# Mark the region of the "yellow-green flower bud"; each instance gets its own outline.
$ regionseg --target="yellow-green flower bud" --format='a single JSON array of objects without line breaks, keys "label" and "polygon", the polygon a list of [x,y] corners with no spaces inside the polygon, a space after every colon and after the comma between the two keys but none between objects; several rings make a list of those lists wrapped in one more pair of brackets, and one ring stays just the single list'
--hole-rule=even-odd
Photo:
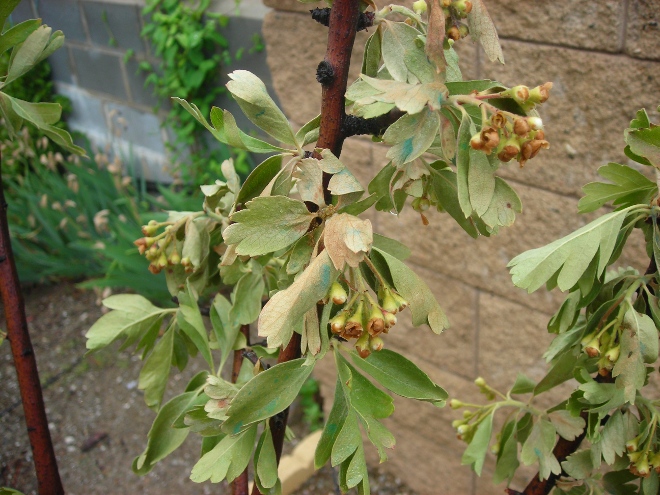
[{"label": "yellow-green flower bud", "polygon": [[384,317],[386,330],[387,332],[387,329],[393,326],[397,323],[397,319],[395,315],[393,313],[387,312],[383,313]]},{"label": "yellow-green flower bud", "polygon": [[451,399],[449,402],[449,404],[450,408],[455,410],[460,408],[464,406],[464,403],[461,401],[457,399]]},{"label": "yellow-green flower bud", "polygon": [[586,352],[588,356],[592,358],[596,357],[600,355],[600,343],[598,338],[594,337],[585,347],[584,351]]},{"label": "yellow-green flower bud", "polygon": [[346,310],[341,310],[335,317],[330,320],[331,331],[335,334],[341,334],[344,329],[346,322],[347,314]]},{"label": "yellow-green flower bud", "polygon": [[343,332],[342,337],[347,338],[357,338],[362,334],[363,330],[363,320],[364,302],[361,300],[358,304],[354,313],[350,317],[347,321]]},{"label": "yellow-green flower bud", "polygon": [[347,299],[347,295],[346,291],[343,287],[339,282],[334,282],[331,287],[329,294],[329,298],[333,301],[334,304],[339,305],[344,304]]},{"label": "yellow-green flower bud", "polygon": [[369,341],[369,345],[371,350],[375,352],[382,350],[384,346],[384,342],[381,337],[375,336],[376,337],[371,336]]},{"label": "yellow-green flower bud", "polygon": [[612,348],[611,348],[605,353],[605,357],[609,362],[613,363],[617,361],[619,357],[620,353],[620,346],[618,345]]},{"label": "yellow-green flower bud", "polygon": [[425,0],[418,0],[413,3],[412,8],[413,6],[413,10],[416,14],[420,15],[426,12],[427,10],[427,5]]},{"label": "yellow-green flower bud", "polygon": [[179,264],[181,260],[181,256],[180,255],[176,249],[174,249],[170,255],[168,259],[169,264],[173,265],[177,265]]},{"label": "yellow-green flower bud", "polygon": [[366,332],[363,332],[356,342],[355,347],[359,355],[363,358],[367,358],[371,354],[371,350],[369,344],[370,335]]},{"label": "yellow-green flower bud", "polygon": [[385,323],[382,311],[380,309],[378,306],[374,305],[369,316],[369,319],[367,323],[367,331],[370,335],[374,337],[378,335],[384,331],[385,327]]},{"label": "yellow-green flower bud", "polygon": [[394,298],[392,292],[387,288],[383,290],[382,304],[382,308],[387,312],[394,314],[399,311],[399,306]]}]

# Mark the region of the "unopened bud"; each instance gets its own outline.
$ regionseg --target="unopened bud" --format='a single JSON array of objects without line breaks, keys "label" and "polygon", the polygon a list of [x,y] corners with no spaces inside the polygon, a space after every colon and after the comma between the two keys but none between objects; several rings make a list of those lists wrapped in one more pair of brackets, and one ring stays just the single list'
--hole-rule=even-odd
[{"label": "unopened bud", "polygon": [[470,145],[473,149],[477,150],[481,150],[484,148],[484,144],[482,140],[481,134],[476,134],[470,138]]},{"label": "unopened bud", "polygon": [[[464,38],[468,36],[469,34],[469,27],[465,24],[461,23],[459,26],[459,33],[461,38]],[[471,8],[471,3],[470,5],[470,10]]]},{"label": "unopened bud", "polygon": [[618,346],[611,348],[605,353],[605,357],[609,362],[613,363],[617,361],[619,357],[620,353],[620,346],[616,345]]},{"label": "unopened bud", "polygon": [[347,299],[347,295],[346,291],[341,284],[335,281],[332,285],[329,293],[329,297],[335,305],[340,305],[345,303]]},{"label": "unopened bud", "polygon": [[456,11],[461,17],[465,17],[469,13],[471,12],[472,8],[472,3],[468,0],[454,0],[453,6]]},{"label": "unopened bud", "polygon": [[152,262],[149,266],[148,268],[149,270],[152,274],[156,274],[160,273],[161,269],[158,265]]},{"label": "unopened bud", "polygon": [[515,137],[511,137],[505,144],[498,154],[498,159],[503,162],[508,162],[515,158],[519,154],[520,150],[520,145]]},{"label": "unopened bud", "polygon": [[189,257],[183,257],[180,262],[184,267],[188,267],[192,265],[192,263]]},{"label": "unopened bud", "polygon": [[474,380],[474,384],[480,388],[486,387],[487,385],[483,377],[478,377]]},{"label": "unopened bud", "polygon": [[382,350],[384,346],[384,342],[382,338],[377,336],[374,337],[372,336],[369,341],[369,345],[371,350],[375,352]]},{"label": "unopened bud", "polygon": [[413,6],[413,10],[416,14],[420,15],[426,12],[427,10],[427,5],[425,0],[418,0],[413,3],[412,8]]},{"label": "unopened bud", "polygon": [[179,264],[181,260],[181,256],[180,255],[176,249],[174,249],[170,255],[168,259],[169,264],[173,265],[177,265]]},{"label": "unopened bud", "polygon": [[397,320],[396,316],[392,313],[388,312],[384,312],[384,317],[386,330],[385,331],[390,327],[394,326],[397,322]]},{"label": "unopened bud", "polygon": [[160,268],[163,268],[167,266],[168,262],[167,258],[164,252],[162,252],[158,259],[157,264]]},{"label": "unopened bud", "polygon": [[455,41],[459,40],[461,37],[459,28],[455,26],[451,26],[446,30],[446,34],[447,38],[448,38]]},{"label": "unopened bud", "polygon": [[408,302],[396,292],[392,292],[392,295],[395,301],[398,306],[398,311],[402,311],[408,306]]},{"label": "unopened bud", "polygon": [[542,85],[536,87],[532,89],[529,93],[529,100],[534,103],[543,103],[549,99],[550,95],[550,91],[553,86],[553,82],[547,82]]},{"label": "unopened bud", "polygon": [[586,345],[584,349],[588,356],[592,358],[596,357],[600,355],[600,343],[597,337],[595,337]]},{"label": "unopened bud", "polygon": [[[626,442],[625,446],[628,453],[632,453],[637,451],[640,439],[639,435],[633,439]],[[631,460],[632,462],[632,457]]]},{"label": "unopened bud", "polygon": [[461,401],[457,399],[451,399],[449,402],[449,404],[450,408],[455,410],[460,408],[464,406],[464,403]]},{"label": "unopened bud", "polygon": [[373,306],[367,324],[367,331],[370,335],[375,337],[384,331],[385,327],[385,323],[382,311],[380,309],[378,306]]},{"label": "unopened bud", "polygon": [[416,198],[413,200],[411,205],[414,210],[421,213],[429,209],[430,205],[430,200],[429,202],[428,198],[420,197],[421,198]]},{"label": "unopened bud", "polygon": [[522,85],[517,86],[513,87],[506,91],[502,93],[504,96],[508,96],[514,99],[517,103],[522,104],[526,103],[529,97],[529,87]]},{"label": "unopened bud", "polygon": [[347,313],[345,310],[341,310],[333,319],[330,320],[331,330],[334,334],[340,334],[344,330],[345,322],[346,324]]},{"label": "unopened bud", "polygon": [[370,336],[367,332],[363,332],[356,342],[355,347],[359,355],[363,358],[367,358],[371,353],[369,346],[369,340]]},{"label": "unopened bud", "polygon": [[531,130],[538,130],[543,129],[543,122],[541,118],[539,117],[532,116],[527,118],[527,121]]},{"label": "unopened bud", "polygon": [[382,304],[381,305],[384,310],[388,313],[390,313],[393,315],[399,311],[399,306],[394,298],[392,293],[389,289],[385,289],[383,292]]},{"label": "unopened bud", "polygon": [[363,327],[362,322],[363,318],[364,302],[360,301],[357,306],[355,311],[347,321],[343,332],[341,336],[348,339],[351,338],[356,338],[360,336],[363,332]]}]

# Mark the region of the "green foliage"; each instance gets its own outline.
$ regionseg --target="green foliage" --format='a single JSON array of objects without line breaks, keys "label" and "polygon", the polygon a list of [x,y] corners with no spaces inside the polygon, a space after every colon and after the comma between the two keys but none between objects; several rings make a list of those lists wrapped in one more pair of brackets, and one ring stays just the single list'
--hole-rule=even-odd
[{"label": "green foliage", "polygon": [[[511,481],[520,464],[538,466],[540,481],[564,472],[566,485],[581,486],[591,493],[657,493],[660,464],[660,414],[657,400],[648,386],[658,358],[660,319],[657,291],[659,280],[658,184],[628,166],[611,163],[599,169],[600,175],[613,183],[594,182],[586,185],[578,207],[581,212],[590,212],[610,202],[619,207],[569,235],[546,246],[523,253],[512,260],[510,266],[514,284],[531,292],[546,284],[549,290],[555,287],[568,292],[565,301],[549,322],[547,331],[557,334],[544,355],[551,368],[538,384],[522,375],[506,394],[492,388],[481,377],[475,382],[490,403],[484,405],[467,404],[455,399],[451,401],[452,408],[470,407],[453,424],[468,445],[463,459],[479,473],[491,440],[493,418],[499,409],[508,409],[509,418],[491,448],[497,455],[494,482]],[[660,176],[657,154],[660,144],[655,135],[658,127],[651,123],[645,111],[641,109],[625,133],[628,156],[640,164],[655,167],[656,178]],[[615,270],[610,268],[621,253],[633,228],[643,230],[650,262],[644,274],[632,268]],[[548,409],[539,409],[532,403],[537,396],[571,379],[577,379],[577,386],[566,400]],[[587,441],[560,463],[553,450],[558,442],[572,441],[581,436]],[[515,400],[512,395],[530,395],[528,400]]]},{"label": "green foliage", "polygon": [[[232,61],[227,40],[217,29],[227,26],[228,17],[207,11],[211,0],[202,0],[198,2],[181,2],[177,0],[148,0],[143,10],[145,24],[141,34],[148,41],[159,61],[155,66],[147,61],[140,62],[140,69],[148,74],[146,84],[151,85],[156,96],[167,103],[173,97],[181,98],[194,103],[201,109],[204,116],[209,114],[212,103],[226,91],[217,84],[220,67]],[[242,175],[249,171],[249,157],[246,153],[223,146],[210,147],[191,115],[177,105],[170,105],[164,125],[177,136],[171,150],[176,160],[185,160],[185,166],[179,164],[177,169],[185,185],[199,186],[221,175],[220,164],[233,154],[237,159],[237,168]]]}]

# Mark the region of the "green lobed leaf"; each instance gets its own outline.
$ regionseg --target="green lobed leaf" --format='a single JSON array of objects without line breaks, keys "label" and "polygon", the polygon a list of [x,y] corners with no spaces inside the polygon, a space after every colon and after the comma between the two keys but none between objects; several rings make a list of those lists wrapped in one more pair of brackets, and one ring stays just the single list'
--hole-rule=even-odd
[{"label": "green lobed leaf", "polygon": [[633,207],[609,213],[595,220],[574,232],[543,247],[524,252],[508,263],[514,285],[527,290],[531,293],[555,276],[557,277],[557,286],[563,291],[570,289],[574,286],[589,266],[594,256],[598,256],[598,268],[594,276],[600,277],[606,267],[615,248],[617,236],[629,212]]},{"label": "green lobed leaf", "polygon": [[572,416],[570,412],[566,410],[557,410],[547,414],[550,421],[555,428],[558,434],[563,438],[567,440],[572,441],[581,434],[584,430],[586,423],[582,417],[576,416]]},{"label": "green lobed leaf", "polygon": [[223,234],[226,244],[236,244],[236,252],[240,255],[257,256],[280,250],[292,244],[306,233],[315,215],[309,212],[303,202],[282,196],[256,197],[246,204],[246,209],[231,214],[231,219],[234,223],[230,225],[224,230]]},{"label": "green lobed leaf", "polygon": [[374,247],[371,254],[376,253],[381,256],[388,267],[396,289],[409,303],[413,318],[413,325],[418,326],[424,324],[428,324],[432,331],[437,334],[449,327],[449,323],[445,314],[440,307],[432,293],[424,281],[402,262],[393,256]]},{"label": "green lobed leaf", "polygon": [[448,94],[447,86],[437,81],[421,84],[411,84],[397,81],[378,79],[369,77],[363,74],[360,78],[377,92],[369,92],[368,96],[358,99],[353,99],[351,93],[347,93],[347,98],[363,106],[375,102],[380,102],[389,104],[393,104],[402,111],[412,115],[421,112],[426,106],[431,110],[439,110],[442,104],[446,101]]},{"label": "green lobed leaf", "polygon": [[633,153],[647,159],[654,167],[660,167],[660,127],[654,126],[649,128],[628,129],[625,134],[626,142]]},{"label": "green lobed leaf", "polygon": [[510,391],[511,394],[525,394],[533,392],[536,385],[534,381],[522,373],[518,373],[515,381]]},{"label": "green lobed leaf", "polygon": [[226,86],[248,119],[267,133],[279,141],[296,147],[296,139],[287,119],[269,95],[265,85],[256,75],[244,70],[237,70],[228,75],[231,80]]},{"label": "green lobed leaf", "polygon": [[591,474],[594,468],[591,452],[588,448],[584,450],[579,450],[568,456],[565,461],[561,463],[561,466],[568,475],[578,480],[588,478]]},{"label": "green lobed leaf", "polygon": [[193,468],[190,477],[193,482],[199,483],[209,480],[213,483],[217,483],[226,478],[229,483],[243,472],[250,460],[256,437],[257,425],[254,425],[235,435],[227,435],[210,451],[203,455]]},{"label": "green lobed leaf", "polygon": [[223,425],[223,430],[229,434],[234,435],[241,433],[253,424],[271,417],[287,408],[294,400],[303,384],[315,366],[304,366],[305,359],[301,358],[278,364],[257,375],[244,386],[233,399],[227,411],[228,418]]},{"label": "green lobed leaf", "polygon": [[539,478],[542,480],[547,479],[551,473],[557,474],[561,474],[561,467],[553,453],[553,449],[556,442],[556,431],[554,426],[547,420],[539,418],[534,424],[530,433],[523,445],[520,456],[521,461],[526,465],[531,465],[537,462],[539,463]]},{"label": "green lobed leaf", "polygon": [[387,20],[382,23],[383,29],[381,41],[381,50],[384,63],[393,79],[398,81],[415,83],[419,81],[424,82],[433,82],[436,78],[436,68],[429,60],[423,48],[415,42],[421,33],[411,26],[402,22],[392,22]]},{"label": "green lobed leaf", "polygon": [[371,375],[375,379],[384,387],[400,396],[428,402],[440,407],[444,406],[448,396],[446,391],[431,381],[427,374],[417,367],[414,363],[398,353],[387,349],[377,352],[373,352],[365,359],[361,358],[355,351],[350,352],[354,365]]},{"label": "green lobed leaf", "polygon": [[615,163],[610,163],[598,169],[599,175],[613,183],[592,182],[583,187],[584,196],[580,200],[578,204],[578,210],[582,213],[594,211],[610,201],[615,205],[622,205],[626,207],[636,204],[647,204],[657,191],[656,184],[637,171],[629,167]]}]

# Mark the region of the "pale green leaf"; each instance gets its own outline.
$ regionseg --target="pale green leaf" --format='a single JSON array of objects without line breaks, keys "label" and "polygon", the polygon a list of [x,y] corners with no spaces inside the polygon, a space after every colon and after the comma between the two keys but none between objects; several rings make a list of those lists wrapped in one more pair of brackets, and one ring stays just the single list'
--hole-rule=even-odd
[{"label": "pale green leaf", "polygon": [[504,63],[504,59],[497,32],[492,20],[485,7],[483,0],[472,0],[472,9],[467,18],[470,36],[476,41],[480,42],[486,54],[490,61],[498,60],[500,63]]},{"label": "pale green leaf", "polygon": [[525,394],[533,392],[536,385],[537,384],[523,373],[518,373],[515,381],[510,391],[511,394]]},{"label": "pale green leaf", "polygon": [[230,321],[243,325],[252,323],[257,319],[262,308],[262,299],[265,288],[265,283],[262,274],[258,271],[255,270],[242,276],[234,288],[231,295],[233,305],[230,314]]},{"label": "pale green leaf", "polygon": [[337,273],[325,249],[310,264],[294,282],[290,287],[275,294],[264,307],[259,317],[258,323],[259,335],[268,338],[268,347],[276,347],[287,344],[294,328],[299,328],[302,324],[305,313],[315,306],[317,302],[326,296],[332,283],[337,279]]},{"label": "pale green leaf", "polygon": [[282,155],[276,155],[268,158],[254,168],[243,184],[236,198],[236,204],[242,204],[260,195],[263,190],[267,187],[270,182],[280,171],[282,167]]},{"label": "pale green leaf", "polygon": [[17,79],[34,67],[39,60],[42,53],[47,47],[51,37],[52,30],[49,26],[41,25],[28,36],[23,43],[14,49],[15,51],[12,55],[6,78],[0,85],[1,87]]},{"label": "pale green leaf", "polygon": [[637,171],[629,167],[615,163],[610,163],[598,169],[599,175],[613,183],[592,182],[583,187],[584,197],[578,202],[578,210],[582,213],[594,211],[610,201],[615,205],[622,205],[626,207],[636,204],[646,204],[657,191],[656,184]]},{"label": "pale green leaf", "polygon": [[134,459],[132,467],[133,471],[139,475],[144,475],[151,471],[155,464],[177,449],[184,441],[188,435],[189,431],[187,428],[181,429],[177,429],[170,427],[173,423],[182,413],[188,409],[189,405],[198,395],[196,391],[189,391],[173,398],[161,407],[149,431],[147,445],[143,453]]},{"label": "pale green leaf", "polygon": [[382,256],[389,269],[396,289],[409,303],[413,318],[413,325],[418,326],[424,324],[428,324],[433,332],[438,334],[450,326],[445,314],[440,307],[432,293],[424,281],[402,262],[385,252],[375,248],[371,250]]},{"label": "pale green leaf", "polygon": [[495,186],[491,201],[485,213],[481,215],[481,219],[487,226],[492,233],[497,233],[500,226],[509,226],[513,224],[515,220],[515,213],[522,213],[522,203],[516,192],[503,180],[499,177],[495,177]]},{"label": "pale green leaf", "polygon": [[306,233],[312,220],[316,216],[309,212],[304,204],[300,201],[281,196],[256,197],[246,204],[246,209],[234,213],[230,218],[234,223],[228,226],[223,233],[226,244],[236,244],[236,252],[240,255],[257,256],[276,251],[291,245]]},{"label": "pale green leaf", "polygon": [[278,480],[278,468],[273,440],[270,428],[265,428],[262,434],[258,451],[258,455],[255,455],[255,464],[256,472],[262,486],[266,488],[271,488],[275,486]]},{"label": "pale green leaf", "polygon": [[353,454],[362,443],[362,438],[355,413],[350,411],[344,421],[332,447],[330,460],[333,467],[343,462]]},{"label": "pale green leaf", "polygon": [[584,419],[578,416],[572,416],[570,412],[566,410],[557,410],[548,414],[548,417],[560,436],[567,440],[572,441],[581,434],[584,430],[586,423]]},{"label": "pale green leaf", "polygon": [[177,322],[180,328],[200,352],[211,369],[214,369],[213,360],[210,349],[207,331],[197,304],[197,296],[191,286],[190,279],[186,283],[186,290],[178,293],[179,308],[177,315]]},{"label": "pale green leaf", "polygon": [[414,363],[398,353],[387,349],[377,352],[373,352],[365,359],[361,358],[354,350],[351,354],[352,361],[356,366],[369,374],[387,389],[403,397],[430,402],[437,406],[443,406],[447,398],[446,391],[431,381],[427,374],[417,367]]},{"label": "pale green leaf", "polygon": [[238,70],[229,74],[230,81],[226,86],[249,120],[279,141],[296,147],[296,139],[287,119],[269,95],[264,84],[256,75],[244,70]]},{"label": "pale green leaf", "polygon": [[[362,75],[362,80],[377,91],[375,92],[369,92],[369,96],[360,99],[352,100],[361,105],[366,105],[375,102],[379,102],[393,104],[402,111],[410,114],[414,114],[418,113],[427,107],[431,110],[439,110],[441,106],[448,96],[448,91],[445,85],[439,82],[435,82],[420,84],[411,84],[397,81],[377,79]],[[347,98],[352,99],[348,93]]]},{"label": "pale green leaf", "polygon": [[654,167],[660,167],[660,126],[654,126],[649,128],[630,129],[626,131],[625,138],[632,152],[647,159]]},{"label": "pale green leaf", "polygon": [[192,470],[190,478],[193,482],[199,483],[209,480],[213,483],[217,483],[226,478],[228,482],[232,481],[246,468],[251,456],[257,430],[257,426],[255,425],[235,435],[227,435],[210,451],[201,457]]},{"label": "pale green leaf", "polygon": [[489,445],[492,432],[493,418],[493,414],[489,414],[486,418],[484,418],[478,426],[476,431],[464,453],[461,460],[461,464],[466,465],[470,465],[477,475],[480,476],[482,471]]},{"label": "pale green leaf", "polygon": [[314,366],[303,366],[305,358],[298,359],[278,364],[257,375],[244,386],[233,399],[227,411],[228,418],[223,425],[223,430],[229,434],[236,435],[255,423],[262,421],[286,409],[296,397],[300,389],[313,370]]},{"label": "pale green leaf", "polygon": [[380,66],[381,58],[381,30],[377,29],[368,39],[365,45],[361,73],[371,77],[375,77]]},{"label": "pale green leaf", "polygon": [[440,120],[438,114],[427,109],[413,115],[406,114],[399,119],[387,129],[383,136],[384,141],[392,145],[386,156],[391,159],[394,166],[399,167],[417,158],[427,151],[433,142],[440,128]]},{"label": "pale green leaf", "polygon": [[404,261],[411,256],[411,250],[404,244],[394,239],[375,233],[373,235],[373,247],[385,252],[395,257],[401,261]]},{"label": "pale green leaf", "polygon": [[[41,25],[41,19],[30,19],[22,22],[12,27],[0,35],[0,54],[4,53],[7,50],[25,41],[25,39]],[[4,24],[4,21],[0,22],[0,26]]]},{"label": "pale green leaf", "polygon": [[615,461],[617,456],[623,455],[626,451],[626,443],[627,439],[625,433],[624,419],[620,411],[615,411],[606,422],[601,433],[599,442],[603,459],[608,465],[612,465]]},{"label": "pale green leaf", "polygon": [[[443,169],[441,170],[433,170],[431,177],[436,197],[444,210],[451,215],[454,219],[471,237],[476,238],[479,234],[473,222],[470,218],[466,218],[460,205],[457,184],[457,175],[452,169]],[[497,198],[494,194],[493,201]]]},{"label": "pale green leaf", "polygon": [[298,146],[303,147],[309,144],[318,140],[321,117],[319,113],[315,118],[308,122],[302,127],[298,131],[295,136],[295,140]]},{"label": "pale green leaf", "polygon": [[590,477],[591,474],[594,468],[591,456],[591,451],[588,449],[584,450],[580,450],[568,456],[565,461],[561,463],[561,466],[568,475],[576,479],[584,479]]},{"label": "pale green leaf", "polygon": [[315,469],[320,469],[330,458],[333,447],[348,415],[348,406],[338,377],[335,389],[334,400],[332,407],[328,416],[320,439],[315,452]]},{"label": "pale green leaf", "polygon": [[515,257],[508,265],[515,285],[532,293],[553,277],[557,276],[557,286],[563,291],[570,289],[574,286],[589,266],[594,256],[598,256],[598,267],[595,276],[600,277],[606,267],[615,248],[617,236],[631,208],[612,212],[601,217],[563,238],[557,240],[546,246],[525,252]]},{"label": "pale green leaf", "polygon": [[470,203],[469,189],[468,184],[468,177],[470,165],[470,152],[471,148],[469,143],[472,135],[476,132],[474,125],[467,112],[463,112],[460,126],[458,130],[456,152],[457,178],[457,190],[459,203],[465,217],[467,218],[471,216],[473,209]]},{"label": "pale green leaf", "polygon": [[174,328],[169,328],[156,345],[144,364],[139,375],[138,388],[145,391],[144,395],[144,399],[147,406],[154,409],[158,409],[162,400],[167,385],[172,358],[174,338]]},{"label": "pale green leaf", "polygon": [[298,164],[292,176],[298,180],[296,184],[299,195],[303,201],[313,203],[321,207],[325,207],[323,177],[323,172],[318,163],[318,160],[311,158],[301,160]]},{"label": "pale green leaf", "polygon": [[488,209],[491,203],[495,189],[495,179],[494,170],[487,157],[482,151],[476,150],[470,147],[469,152],[468,187],[469,197],[470,203],[475,213],[481,217]]}]

